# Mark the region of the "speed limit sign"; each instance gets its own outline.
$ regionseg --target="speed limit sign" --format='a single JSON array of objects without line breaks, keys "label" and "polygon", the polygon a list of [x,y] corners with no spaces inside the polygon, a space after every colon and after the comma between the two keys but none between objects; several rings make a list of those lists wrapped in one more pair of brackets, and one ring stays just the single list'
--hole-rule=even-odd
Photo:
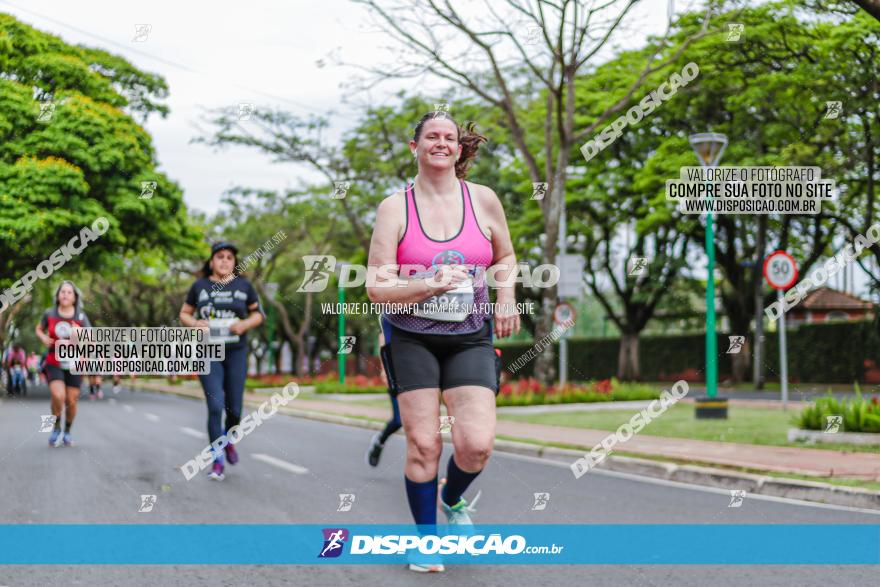
[{"label": "speed limit sign", "polygon": [[573,322],[576,318],[576,314],[573,306],[566,302],[560,302],[555,309],[553,315],[553,319],[556,324],[560,326],[570,321]]},{"label": "speed limit sign", "polygon": [[767,257],[764,262],[763,269],[763,273],[766,280],[771,287],[778,290],[785,290],[792,286],[797,279],[798,273],[796,262],[793,257],[784,251],[778,250]]}]

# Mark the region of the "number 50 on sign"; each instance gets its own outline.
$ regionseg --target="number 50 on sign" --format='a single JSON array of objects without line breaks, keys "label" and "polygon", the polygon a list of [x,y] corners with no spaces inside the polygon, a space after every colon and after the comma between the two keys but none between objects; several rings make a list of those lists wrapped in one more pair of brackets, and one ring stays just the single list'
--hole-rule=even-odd
[{"label": "number 50 on sign", "polygon": [[785,290],[792,286],[797,280],[798,272],[796,263],[793,257],[784,251],[779,250],[774,252],[765,259],[763,270],[764,276],[769,285],[773,288],[779,290]]}]

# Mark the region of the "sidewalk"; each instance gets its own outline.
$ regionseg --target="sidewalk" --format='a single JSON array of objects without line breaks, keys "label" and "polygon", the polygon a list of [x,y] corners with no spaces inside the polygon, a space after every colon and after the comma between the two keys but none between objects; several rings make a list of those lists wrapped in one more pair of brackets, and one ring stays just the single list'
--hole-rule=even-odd
[{"label": "sidewalk", "polygon": [[[500,414],[528,414],[574,412],[591,412],[615,410],[631,410],[636,411],[646,407],[654,400],[639,400],[637,401],[625,401],[551,404],[542,405],[497,407],[496,412]],[[728,405],[734,407],[752,407],[778,409],[783,409],[782,403],[776,400],[746,399],[729,399]],[[799,410],[806,406],[809,402],[789,401],[788,406],[789,410]],[[695,404],[694,398],[684,398],[678,402],[685,404]]]},{"label": "sidewalk", "polygon": [[[862,453],[847,453],[841,451],[767,446],[663,437],[639,434],[616,448],[622,452],[758,470],[818,477],[833,477],[880,481],[880,454]],[[498,436],[582,447],[586,453],[611,433],[606,431],[562,427],[498,420],[496,430]],[[354,403],[318,400],[295,399],[296,410],[383,421],[390,417],[390,406],[386,408],[358,405]],[[200,399],[204,396],[200,388],[175,386],[150,382],[136,382],[135,387]],[[267,393],[246,392],[245,401],[260,403],[268,399]]]}]

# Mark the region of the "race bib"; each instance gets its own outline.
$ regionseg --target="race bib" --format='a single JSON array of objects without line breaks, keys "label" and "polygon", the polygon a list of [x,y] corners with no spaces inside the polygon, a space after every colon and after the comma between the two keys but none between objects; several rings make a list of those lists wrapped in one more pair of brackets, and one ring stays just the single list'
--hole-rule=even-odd
[{"label": "race bib", "polygon": [[419,317],[441,321],[452,322],[463,322],[472,311],[474,302],[474,289],[472,280],[467,280],[455,289],[429,298],[416,307],[413,314]]},{"label": "race bib", "polygon": [[59,364],[59,368],[65,371],[69,371],[70,370],[72,365],[72,361],[69,359],[58,359]]},{"label": "race bib", "polygon": [[[65,321],[61,321],[55,324],[55,335],[57,339],[68,340],[71,338],[72,331],[73,329],[71,323]],[[67,371],[71,370],[72,361],[68,359],[58,359],[60,369]]]},{"label": "race bib", "polygon": [[229,332],[229,328],[233,322],[237,321],[237,318],[215,318],[209,320],[209,339],[213,342],[222,342],[228,344],[238,342],[240,339],[238,335]]}]

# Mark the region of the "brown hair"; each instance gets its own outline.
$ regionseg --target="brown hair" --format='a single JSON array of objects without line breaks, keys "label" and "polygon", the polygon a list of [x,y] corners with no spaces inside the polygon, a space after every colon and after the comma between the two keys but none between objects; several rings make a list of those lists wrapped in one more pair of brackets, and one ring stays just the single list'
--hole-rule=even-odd
[{"label": "brown hair", "polygon": [[446,112],[440,111],[434,111],[423,115],[417,124],[414,131],[413,141],[418,142],[422,132],[423,127],[426,121],[436,118],[446,118],[455,124],[457,131],[457,137],[462,149],[461,155],[455,164],[455,174],[458,179],[465,179],[472,162],[475,158],[480,147],[483,143],[487,142],[488,138],[476,132],[476,123],[472,122],[468,122],[465,126],[459,126],[457,122]]}]

